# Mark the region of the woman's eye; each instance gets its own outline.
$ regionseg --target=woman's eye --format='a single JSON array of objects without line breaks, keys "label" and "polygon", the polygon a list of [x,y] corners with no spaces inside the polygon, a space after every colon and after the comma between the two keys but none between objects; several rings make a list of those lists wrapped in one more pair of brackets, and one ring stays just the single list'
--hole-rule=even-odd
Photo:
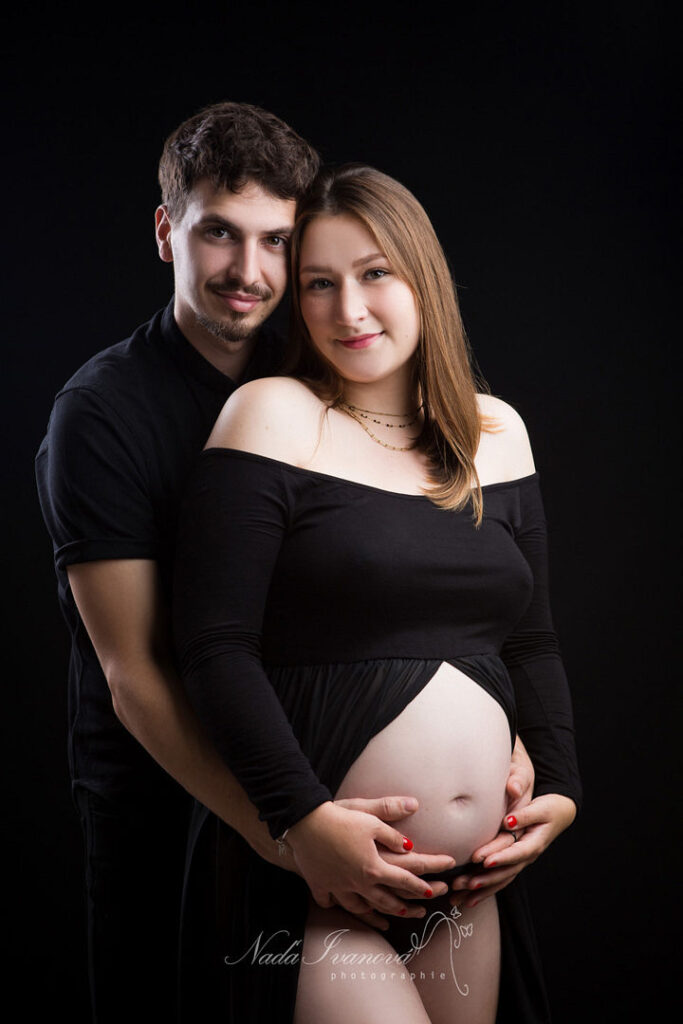
[{"label": "woman's eye", "polygon": [[388,275],[389,271],[385,269],[381,268],[374,268],[367,271],[365,276],[371,280],[378,280]]},{"label": "woman's eye", "polygon": [[327,279],[319,278],[311,280],[307,286],[309,290],[325,290],[333,284]]}]

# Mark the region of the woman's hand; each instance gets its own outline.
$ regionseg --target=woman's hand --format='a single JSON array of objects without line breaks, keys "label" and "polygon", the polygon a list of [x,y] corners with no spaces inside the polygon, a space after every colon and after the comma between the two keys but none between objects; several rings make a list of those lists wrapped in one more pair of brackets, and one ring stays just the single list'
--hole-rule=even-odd
[{"label": "woman's hand", "polygon": [[510,847],[510,831],[505,823],[509,815],[517,815],[522,809],[530,804],[532,799],[535,777],[534,768],[521,738],[517,735],[511,758],[510,768],[505,789],[507,801],[506,816],[502,823],[501,830],[495,838],[483,847],[475,851],[471,858],[473,863],[482,863],[486,857]]},{"label": "woman's hand", "polygon": [[[423,899],[444,891],[442,884],[437,890],[403,867],[388,863],[378,851],[378,844],[390,854],[402,855],[412,847],[403,835],[374,815],[362,810],[352,810],[337,803],[325,802],[288,830],[287,839],[299,872],[305,879],[317,904],[323,908],[337,904],[355,915],[367,915],[372,909],[408,917],[409,907],[388,889],[405,892],[408,898]],[[452,858],[445,858],[447,868],[454,863]]]},{"label": "woman's hand", "polygon": [[557,794],[550,794],[536,797],[530,803],[504,818],[501,832],[494,840],[478,849],[472,856],[473,861],[481,864],[484,872],[455,877],[451,888],[458,891],[451,898],[451,904],[468,908],[493,895],[507,885],[527,866],[535,861],[543,853],[556,837],[572,823],[576,815],[576,805],[572,799]]}]

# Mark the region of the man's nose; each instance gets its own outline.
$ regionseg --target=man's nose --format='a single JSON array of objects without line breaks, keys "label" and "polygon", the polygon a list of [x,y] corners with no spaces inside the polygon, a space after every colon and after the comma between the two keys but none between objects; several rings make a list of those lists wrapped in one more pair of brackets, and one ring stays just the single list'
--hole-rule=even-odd
[{"label": "man's nose", "polygon": [[238,279],[243,286],[250,286],[258,283],[260,276],[260,270],[258,245],[256,240],[244,240],[233,249],[230,269],[231,275]]}]

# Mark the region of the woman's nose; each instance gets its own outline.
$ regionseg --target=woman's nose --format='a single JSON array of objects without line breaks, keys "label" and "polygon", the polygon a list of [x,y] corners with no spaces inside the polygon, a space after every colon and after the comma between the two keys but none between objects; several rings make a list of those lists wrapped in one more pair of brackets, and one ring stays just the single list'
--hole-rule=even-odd
[{"label": "woman's nose", "polygon": [[359,288],[352,284],[344,284],[339,287],[337,294],[337,300],[336,317],[339,323],[351,326],[366,317],[367,313],[364,298]]}]

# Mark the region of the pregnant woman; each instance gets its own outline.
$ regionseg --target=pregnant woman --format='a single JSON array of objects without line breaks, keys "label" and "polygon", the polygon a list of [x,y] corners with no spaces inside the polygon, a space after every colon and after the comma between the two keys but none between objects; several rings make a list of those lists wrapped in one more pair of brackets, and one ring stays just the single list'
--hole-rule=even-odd
[{"label": "pregnant woman", "polygon": [[[452,854],[460,872],[471,873],[471,854],[497,833],[505,808],[505,784],[518,728],[537,770],[536,795],[553,794],[547,814],[551,839],[573,821],[579,794],[569,696],[548,609],[543,511],[526,431],[518,415],[502,401],[477,391],[447,263],[424,210],[402,185],[370,168],[354,165],[322,174],[298,214],[292,245],[294,355],[291,376],[251,382],[233,394],[215,426],[189,491],[179,541],[175,629],[185,684],[215,742],[279,844],[290,848],[302,878],[277,872],[232,836],[218,859],[217,911],[227,1020],[428,1024],[490,1024],[497,1019],[546,1020],[531,925],[512,885],[494,898],[455,909],[434,880],[418,891],[396,855],[390,880],[378,851],[390,828],[369,815],[334,804],[332,799],[409,792],[421,801],[409,824],[411,841],[423,852]],[[354,916],[372,906],[393,915],[387,932],[376,932]],[[427,912],[421,921],[399,919],[407,898],[422,897]]]}]

